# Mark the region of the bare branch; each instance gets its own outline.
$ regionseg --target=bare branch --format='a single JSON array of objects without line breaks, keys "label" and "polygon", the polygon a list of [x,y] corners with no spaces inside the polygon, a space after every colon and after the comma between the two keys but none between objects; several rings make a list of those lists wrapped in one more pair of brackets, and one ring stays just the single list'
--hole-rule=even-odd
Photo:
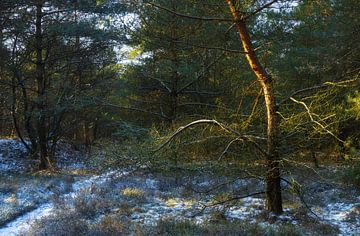
[{"label": "bare branch", "polygon": [[199,215],[207,208],[215,206],[220,205],[237,200],[243,199],[245,198],[254,196],[259,195],[265,194],[264,190],[259,192],[257,192],[246,195],[240,196],[234,196],[225,200],[216,202],[212,204],[207,205],[203,205],[202,209],[198,212],[191,217],[195,217]]},{"label": "bare branch", "polygon": [[187,129],[193,126],[200,124],[211,124],[216,125],[220,127],[224,130],[237,136],[238,138],[243,139],[252,143],[264,156],[268,156],[268,154],[261,148],[259,144],[254,141],[254,139],[262,140],[266,140],[266,138],[250,135],[243,135],[237,131],[215,120],[211,120],[203,119],[202,120],[198,120],[181,127],[168,138],[162,145],[152,152],[156,152],[160,150],[168,144],[178,135]]},{"label": "bare branch", "polygon": [[319,122],[313,118],[313,114],[310,110],[309,108],[304,102],[300,101],[297,100],[291,97],[290,99],[294,102],[303,106],[306,110],[308,114],[311,121],[316,124],[329,134],[335,138],[337,140],[342,143],[344,143],[344,141],[339,138],[333,133],[329,130],[323,125]]},{"label": "bare branch", "polygon": [[217,50],[226,52],[230,53],[241,54],[246,54],[247,52],[240,50],[231,49],[220,47],[210,46],[200,45],[192,44],[187,42],[179,41],[172,41],[175,43],[181,44],[186,46],[205,49],[212,50]]},{"label": "bare branch", "polygon": [[204,91],[190,90],[186,90],[181,92],[186,93],[199,94],[199,95],[201,94],[211,96],[218,96],[224,93],[222,92],[214,92]]},{"label": "bare branch", "polygon": [[314,90],[317,90],[329,87],[328,85],[324,84],[320,85],[319,85],[303,89],[296,91],[293,93],[288,97],[282,100],[277,104],[280,105],[284,103],[293,97],[293,96],[303,93]]},{"label": "bare branch", "polygon": [[227,153],[230,147],[234,142],[239,141],[244,141],[243,139],[237,138],[232,140],[231,140],[226,147],[218,159],[219,160],[221,160]]},{"label": "bare branch", "polygon": [[251,123],[252,119],[255,115],[256,110],[258,105],[263,92],[261,88],[260,90],[254,101],[251,113],[247,120],[245,124],[245,128],[249,127],[250,123]]},{"label": "bare branch", "polygon": [[326,82],[320,85],[318,85],[311,87],[306,88],[293,92],[291,95],[284,99],[279,102],[278,105],[281,105],[293,97],[302,93],[308,92],[310,91],[324,89],[330,87],[344,87],[348,86],[345,84],[350,84],[355,82],[358,81],[358,77],[354,79],[347,80],[336,82]]},{"label": "bare branch", "polygon": [[205,17],[193,16],[180,13],[172,10],[163,6],[156,4],[152,2],[150,2],[146,3],[154,7],[164,10],[177,16],[183,17],[186,18],[195,20],[208,21],[228,22],[233,22],[233,20],[231,19],[225,18],[221,18]]},{"label": "bare branch", "polygon": [[234,112],[234,110],[223,106],[220,106],[212,104],[203,103],[197,102],[187,102],[189,103],[184,103],[178,104],[178,107],[185,106],[203,106],[215,108],[222,109],[228,111]]},{"label": "bare branch", "polygon": [[251,17],[257,14],[266,8],[270,7],[272,5],[278,1],[279,0],[274,0],[260,7],[259,8],[252,12],[248,15],[244,17],[244,20],[246,20]]},{"label": "bare branch", "polygon": [[109,102],[96,97],[91,97],[96,103],[96,100],[98,105],[100,101],[100,105],[105,106],[121,109],[128,110],[145,113],[160,117],[165,119],[169,119],[169,117],[168,117],[163,114],[150,111],[139,108],[133,107],[128,107],[115,104],[113,104]]},{"label": "bare branch", "polygon": [[283,178],[279,178],[283,181],[289,185],[294,191],[298,196],[300,200],[303,204],[309,211],[312,214],[318,219],[321,220],[321,219],[311,208],[307,203],[305,200],[303,193],[302,194],[301,189],[289,181]]},{"label": "bare branch", "polygon": [[158,78],[147,75],[146,75],[142,73],[144,76],[157,81],[170,93],[172,92],[172,89],[168,86],[165,84],[165,82]]},{"label": "bare branch", "polygon": [[191,81],[185,85],[177,91],[178,95],[180,93],[195,83],[202,78],[203,78],[208,69],[209,69],[219,61],[225,54],[226,53],[223,53],[212,62],[204,68],[203,72],[199,75],[192,81]]},{"label": "bare branch", "polygon": [[224,186],[228,185],[237,181],[237,180],[248,179],[258,179],[262,181],[263,181],[263,178],[259,177],[261,176],[256,176],[252,174],[248,171],[246,170],[242,170],[249,176],[243,177],[238,177],[233,179],[229,181],[224,182],[214,186],[205,190],[200,190],[194,189],[194,188],[190,186],[185,186],[191,189],[191,191],[192,191],[199,194],[208,194]]}]

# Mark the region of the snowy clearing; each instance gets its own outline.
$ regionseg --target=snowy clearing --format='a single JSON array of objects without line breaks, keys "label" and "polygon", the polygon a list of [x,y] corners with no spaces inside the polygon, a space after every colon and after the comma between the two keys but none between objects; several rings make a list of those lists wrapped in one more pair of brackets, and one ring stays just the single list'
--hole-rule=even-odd
[{"label": "snowy clearing", "polygon": [[[22,153],[24,150],[18,142],[13,140],[0,140],[2,151],[0,155],[0,167],[5,179],[15,181],[1,186],[1,200],[0,207],[3,214],[3,224],[0,229],[0,235],[25,235],[42,224],[46,224],[48,218],[55,218],[64,213],[79,214],[87,224],[92,225],[97,223],[107,215],[116,216],[121,215],[129,222],[142,225],[155,226],[159,221],[169,219],[177,221],[189,220],[200,225],[212,220],[217,215],[229,221],[245,221],[251,224],[258,224],[262,227],[271,227],[275,228],[282,224],[301,225],[305,222],[318,222],[338,229],[337,235],[357,235],[360,231],[360,196],[349,196],[345,199],[335,198],[336,189],[326,188],[315,197],[324,199],[325,205],[310,205],[312,210],[321,218],[319,222],[309,210],[301,217],[297,217],[299,208],[295,207],[285,208],[284,214],[279,217],[269,215],[264,217],[265,199],[257,197],[249,197],[237,200],[225,206],[203,207],[212,203],[221,192],[213,192],[209,194],[200,194],[189,192],[185,183],[189,184],[189,179],[180,177],[180,184],[171,177],[156,175],[139,170],[135,172],[127,170],[113,170],[97,175],[80,175],[68,177],[44,176],[26,177],[17,175],[27,167],[21,165],[17,165],[15,161],[22,161],[23,157],[13,158],[11,151]],[[191,182],[193,188],[202,189],[221,181],[210,177],[195,176]],[[233,181],[229,189],[254,188],[262,188],[262,183],[244,180],[240,181]],[[6,164],[12,157],[15,164],[10,167]],[[83,164],[75,162],[68,166],[79,167]],[[10,212],[7,219],[5,212]],[[17,174],[8,176],[12,172]]]}]

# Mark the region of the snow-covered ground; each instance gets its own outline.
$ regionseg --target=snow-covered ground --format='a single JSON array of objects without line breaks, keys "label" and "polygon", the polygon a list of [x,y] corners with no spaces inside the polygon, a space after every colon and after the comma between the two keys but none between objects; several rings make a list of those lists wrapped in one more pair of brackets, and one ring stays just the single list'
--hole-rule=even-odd
[{"label": "snow-covered ground", "polygon": [[329,203],[326,208],[320,209],[320,216],[331,224],[338,226],[341,235],[345,236],[350,235],[360,235],[360,197],[358,197],[356,203],[345,203],[341,202],[333,203]]},{"label": "snow-covered ground", "polygon": [[17,140],[9,139],[0,139],[0,171],[3,172],[13,172],[17,171],[21,172],[26,170],[27,166],[31,164],[31,161],[27,160],[26,159],[26,150],[23,144]]},{"label": "snow-covered ground", "polygon": [[[163,219],[184,220],[190,219],[197,224],[201,224],[211,219],[216,212],[222,212],[224,218],[230,221],[237,220],[244,221],[254,224],[259,224],[265,227],[274,227],[285,222],[295,225],[302,225],[301,219],[295,217],[297,209],[286,208],[284,215],[274,218],[271,223],[263,219],[264,207],[265,202],[263,198],[249,197],[239,200],[226,207],[220,206],[210,207],[203,209],[204,205],[211,204],[218,193],[201,194],[191,193],[185,194],[186,186],[176,184],[171,178],[138,171],[111,170],[99,175],[80,175],[68,177],[43,177],[27,177],[22,174],[18,177],[8,174],[13,172],[19,174],[26,166],[19,163],[26,158],[25,150],[18,141],[10,140],[0,140],[0,170],[5,176],[4,181],[15,181],[11,183],[3,183],[0,187],[0,210],[3,215],[7,212],[14,212],[0,227],[0,235],[19,235],[31,230],[33,226],[42,221],[46,223],[47,218],[55,217],[59,212],[58,202],[60,198],[62,211],[69,209],[74,211],[79,208],[79,203],[84,204],[86,212],[88,206],[96,206],[94,210],[93,220],[86,219],[90,224],[96,222],[107,214],[117,214],[117,212],[124,212],[124,208],[128,208],[126,216],[129,221],[144,225],[156,225],[158,221]],[[339,229],[338,235],[359,235],[360,229],[360,196],[354,196],[344,199],[332,197],[337,190],[325,188],[322,193],[314,197],[323,198],[325,204],[319,205],[311,205],[311,209],[319,216],[320,222]],[[199,176],[191,181],[192,187],[198,189],[205,189],[222,181],[217,178]],[[251,189],[262,188],[262,184],[244,180],[231,181],[230,188],[239,189],[247,185],[251,185]],[[80,168],[85,166],[75,158],[73,162],[64,152],[61,159],[65,166]],[[314,216],[308,211],[305,216],[308,220],[315,220]],[[123,194],[125,189],[130,189],[130,195]],[[14,165],[9,164],[10,157],[14,158]],[[181,181],[189,183],[189,179],[185,178]],[[16,153],[21,156],[14,157]],[[55,195],[57,200],[53,200]]]},{"label": "snow-covered ground", "polygon": [[[27,155],[27,151],[23,143],[18,140],[14,139],[0,139],[0,174],[9,173],[24,173],[31,170],[36,169],[38,161],[37,159],[32,159]],[[57,168],[64,169],[78,169],[86,167],[84,163],[86,156],[80,151],[74,150],[71,144],[64,142],[59,142],[56,149],[55,158],[55,164]],[[29,146],[31,144],[27,141],[26,141]]]},{"label": "snow-covered ground", "polygon": [[[35,209],[19,217],[7,224],[2,228],[0,230],[0,235],[19,235],[29,230],[32,224],[37,221],[50,216],[54,214],[56,207],[53,202],[46,202],[48,203],[41,204]],[[114,177],[119,178],[128,174],[130,172],[116,172],[112,171],[100,176],[94,176],[87,179],[87,178],[82,179],[73,183],[72,187],[72,191],[61,196],[66,202],[68,204],[72,204],[72,201],[77,194],[82,190],[86,189],[91,188],[92,185],[101,185],[105,184],[113,179]]]},{"label": "snow-covered ground", "polygon": [[[158,188],[158,180],[147,178],[142,179],[137,176],[126,176],[131,172],[115,172],[113,171],[106,174],[76,181],[73,185],[73,191],[62,196],[65,200],[67,205],[72,205],[76,196],[81,195],[84,191],[96,186],[100,188],[114,181],[124,181],[117,183],[117,186],[130,186],[134,189],[140,189],[144,191],[146,200],[137,203],[137,210],[131,213],[129,217],[132,221],[147,225],[155,225],[159,220],[166,219],[183,220],[188,219],[192,219],[195,223],[200,224],[210,219],[212,210],[219,210],[219,208],[209,209],[203,213],[193,217],[202,208],[202,204],[208,204],[207,200],[201,202],[196,199],[180,197],[171,198],[167,196],[158,196],[168,194],[156,192]],[[339,235],[356,235],[360,230],[360,223],[359,218],[355,216],[354,221],[348,221],[348,216],[353,213],[359,215],[358,208],[356,203],[335,203],[319,209],[318,215],[326,222],[332,225],[338,226],[340,231]],[[34,222],[47,217],[56,212],[56,207],[51,203],[45,203],[40,205],[34,210],[23,215],[8,224],[0,230],[0,235],[17,235],[29,229]],[[262,211],[264,203],[264,199],[252,197],[241,199],[239,203],[224,210],[225,216],[228,220],[234,220],[238,219],[256,223],[258,217]],[[279,222],[287,221],[295,225],[298,224],[297,220],[293,219],[288,214],[279,218]],[[269,227],[269,222],[262,225]]]},{"label": "snow-covered ground", "polygon": [[13,221],[9,223],[4,227],[0,229],[0,235],[4,236],[9,235],[19,235],[23,232],[27,232],[33,223],[34,222],[48,216],[52,214],[53,210],[53,204],[49,203],[41,205],[34,210],[27,213],[17,218]]}]

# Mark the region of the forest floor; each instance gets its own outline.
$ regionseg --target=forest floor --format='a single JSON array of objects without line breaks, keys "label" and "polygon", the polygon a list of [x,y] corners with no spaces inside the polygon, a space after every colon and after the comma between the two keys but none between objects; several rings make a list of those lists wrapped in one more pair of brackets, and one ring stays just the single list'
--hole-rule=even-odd
[{"label": "forest floor", "polygon": [[[266,213],[264,195],[255,195],[220,204],[211,205],[232,196],[244,196],[263,191],[263,183],[256,179],[244,179],[208,174],[193,174],[155,173],[144,166],[118,169],[114,168],[99,172],[90,167],[84,152],[74,149],[70,144],[60,143],[57,153],[56,171],[35,172],[36,161],[27,159],[25,150],[18,141],[4,139],[0,141],[0,235],[160,235],[324,235],[360,235],[360,193],[354,186],[328,178],[323,179],[318,176],[331,176],[342,171],[341,166],[319,166],[316,176],[313,172],[295,171],[293,174],[303,186],[301,200],[289,189],[284,191],[284,215],[278,216]],[[284,178],[292,179],[285,174]]]}]

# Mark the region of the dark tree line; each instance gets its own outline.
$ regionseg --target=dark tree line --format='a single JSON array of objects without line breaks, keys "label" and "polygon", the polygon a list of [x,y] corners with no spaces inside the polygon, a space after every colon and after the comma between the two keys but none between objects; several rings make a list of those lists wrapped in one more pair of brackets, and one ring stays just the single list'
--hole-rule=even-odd
[{"label": "dark tree line", "polygon": [[[91,110],[93,105],[86,96],[99,90],[110,80],[115,79],[118,73],[115,69],[116,58],[112,47],[113,43],[120,44],[126,37],[117,33],[117,29],[106,26],[106,19],[113,14],[121,14],[124,8],[120,5],[108,2],[99,3],[91,1],[2,1],[1,5],[2,17],[2,69],[1,80],[4,92],[8,94],[6,103],[12,118],[15,131],[26,147],[34,155],[39,155],[40,163],[38,167],[42,169],[51,167],[51,161],[57,141],[64,136],[76,135],[80,132],[87,136],[89,125],[95,126],[96,114],[92,114]],[[103,29],[99,28],[98,24],[103,24]],[[85,130],[77,132],[80,128]]]}]

